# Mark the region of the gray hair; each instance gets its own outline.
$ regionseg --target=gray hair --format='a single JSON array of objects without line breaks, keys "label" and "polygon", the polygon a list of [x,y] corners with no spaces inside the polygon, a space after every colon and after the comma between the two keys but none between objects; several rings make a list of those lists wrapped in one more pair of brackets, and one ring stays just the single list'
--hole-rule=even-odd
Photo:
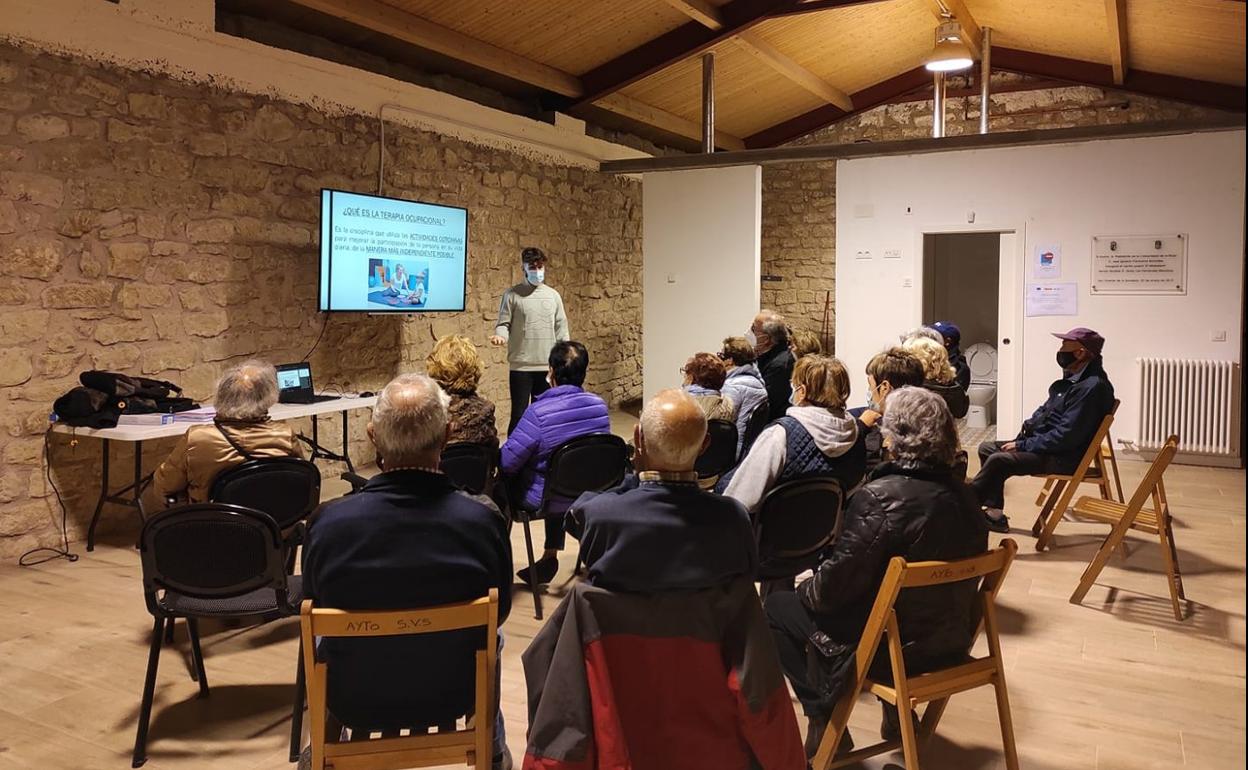
[{"label": "gray hair", "polygon": [[894,458],[901,464],[922,463],[941,466],[952,466],[959,446],[955,422],[943,398],[920,387],[904,387],[889,393],[881,426],[881,432]]},{"label": "gray hair", "polygon": [[762,318],[761,329],[777,347],[783,347],[788,343],[789,331],[783,316],[774,310],[762,309],[758,314]]},{"label": "gray hair", "polygon": [[252,359],[228,369],[221,377],[217,384],[214,402],[217,416],[225,420],[256,421],[267,418],[269,409],[277,402],[278,394],[276,371],[273,365],[259,359]]},{"label": "gray hair", "polygon": [[438,447],[445,438],[449,415],[450,398],[434,380],[426,375],[409,373],[397,376],[383,388],[378,397],[370,423],[373,440],[381,457],[392,467],[407,462]]},{"label": "gray hair", "polygon": [[926,338],[941,344],[943,348],[944,342],[943,335],[938,331],[928,326],[920,326],[904,334],[900,335],[900,341],[903,345],[909,341],[916,338]]}]

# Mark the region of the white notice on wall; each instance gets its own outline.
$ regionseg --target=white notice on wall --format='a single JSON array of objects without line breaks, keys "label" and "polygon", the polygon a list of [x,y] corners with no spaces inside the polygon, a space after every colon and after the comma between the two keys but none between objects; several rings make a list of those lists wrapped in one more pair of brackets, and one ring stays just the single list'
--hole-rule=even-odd
[{"label": "white notice on wall", "polygon": [[1038,244],[1035,251],[1035,260],[1033,264],[1033,274],[1035,278],[1061,278],[1061,248],[1059,243]]},{"label": "white notice on wall", "polygon": [[1095,294],[1186,294],[1186,235],[1181,234],[1166,236],[1097,236],[1092,238],[1092,269],[1091,292]]},{"label": "white notice on wall", "polygon": [[1026,286],[1025,313],[1026,317],[1047,316],[1073,316],[1077,314],[1078,283],[1031,283]]}]

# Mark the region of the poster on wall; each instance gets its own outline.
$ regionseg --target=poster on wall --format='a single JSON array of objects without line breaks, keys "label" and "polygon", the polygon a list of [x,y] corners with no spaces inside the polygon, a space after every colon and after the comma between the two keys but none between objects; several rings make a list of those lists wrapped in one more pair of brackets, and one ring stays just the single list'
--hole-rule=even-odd
[{"label": "poster on wall", "polygon": [[1186,294],[1187,239],[1184,234],[1172,235],[1138,236],[1094,236],[1092,240],[1092,272],[1090,289],[1093,294],[1149,294],[1153,295]]},{"label": "poster on wall", "polygon": [[1057,243],[1037,245],[1035,252],[1035,260],[1033,264],[1033,276],[1038,279],[1049,278],[1061,278],[1061,246]]},{"label": "poster on wall", "polygon": [[1026,286],[1025,309],[1025,317],[1052,316],[1077,316],[1078,283],[1071,283],[1048,283],[1042,284],[1030,283]]}]

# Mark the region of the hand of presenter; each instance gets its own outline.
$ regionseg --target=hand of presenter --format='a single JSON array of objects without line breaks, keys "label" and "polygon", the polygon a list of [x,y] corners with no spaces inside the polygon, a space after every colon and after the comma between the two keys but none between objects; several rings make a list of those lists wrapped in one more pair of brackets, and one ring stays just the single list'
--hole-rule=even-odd
[{"label": "hand of presenter", "polygon": [[491,345],[497,347],[502,346],[506,344],[507,340],[502,337],[498,335],[490,335],[489,341]]}]

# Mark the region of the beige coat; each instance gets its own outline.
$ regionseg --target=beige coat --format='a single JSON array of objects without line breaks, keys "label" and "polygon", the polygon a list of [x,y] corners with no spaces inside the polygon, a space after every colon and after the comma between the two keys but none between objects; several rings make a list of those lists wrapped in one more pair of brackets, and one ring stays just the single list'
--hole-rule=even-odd
[{"label": "beige coat", "polygon": [[192,502],[207,502],[212,484],[218,474],[242,463],[247,459],[233,447],[222,433],[223,427],[237,444],[254,457],[303,457],[302,447],[289,424],[269,422],[251,423],[237,423],[213,424],[192,426],[178,441],[166,459],[156,470],[151,491],[158,501],[173,496],[185,496]]}]

